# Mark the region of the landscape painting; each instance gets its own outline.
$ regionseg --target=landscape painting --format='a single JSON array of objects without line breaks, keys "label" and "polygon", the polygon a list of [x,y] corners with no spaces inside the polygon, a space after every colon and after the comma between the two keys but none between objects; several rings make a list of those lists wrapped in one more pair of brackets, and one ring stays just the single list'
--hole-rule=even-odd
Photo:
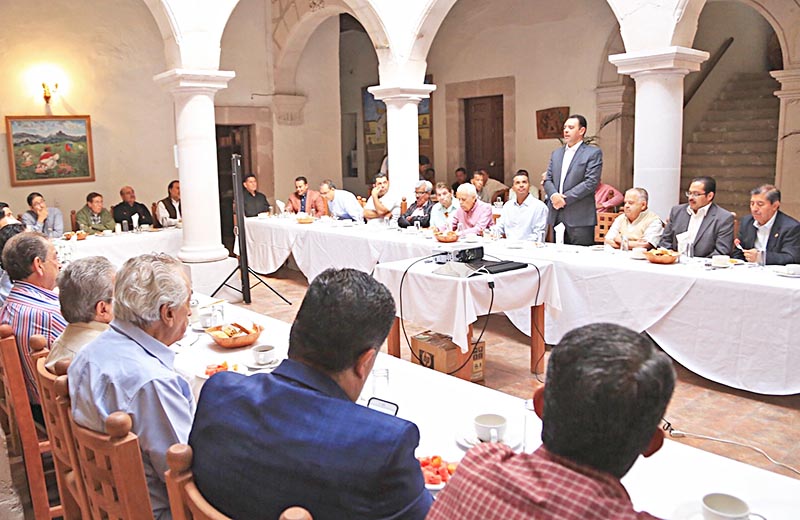
[{"label": "landscape painting", "polygon": [[53,183],[84,182],[95,181],[90,116],[85,116],[6,116],[6,125],[11,181],[11,186],[24,186]]}]

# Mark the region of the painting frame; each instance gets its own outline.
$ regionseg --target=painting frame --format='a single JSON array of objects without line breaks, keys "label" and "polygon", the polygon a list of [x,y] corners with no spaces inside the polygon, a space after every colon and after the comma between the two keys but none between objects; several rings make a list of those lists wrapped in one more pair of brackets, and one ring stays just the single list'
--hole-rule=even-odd
[{"label": "painting frame", "polygon": [[83,182],[95,182],[91,125],[91,117],[87,115],[70,115],[68,116],[5,116],[10,182],[12,187]]},{"label": "painting frame", "polygon": [[561,107],[554,107],[536,111],[536,119],[537,139],[541,140],[546,139],[557,139],[563,137],[563,126],[570,113],[570,106],[563,106]]}]

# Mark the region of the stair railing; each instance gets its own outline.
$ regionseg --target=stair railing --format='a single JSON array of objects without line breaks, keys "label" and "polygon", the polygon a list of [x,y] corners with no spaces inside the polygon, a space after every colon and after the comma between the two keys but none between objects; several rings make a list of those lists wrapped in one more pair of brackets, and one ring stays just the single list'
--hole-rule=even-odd
[{"label": "stair railing", "polygon": [[709,60],[701,69],[698,81],[686,90],[683,106],[685,108],[708,77],[723,56],[734,41],[734,37],[729,37],[722,43],[717,51],[711,55]]}]

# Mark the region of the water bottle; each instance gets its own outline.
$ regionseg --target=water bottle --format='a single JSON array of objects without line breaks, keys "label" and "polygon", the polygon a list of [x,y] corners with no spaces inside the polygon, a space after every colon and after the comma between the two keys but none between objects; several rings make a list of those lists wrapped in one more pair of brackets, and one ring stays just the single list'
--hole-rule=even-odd
[{"label": "water bottle", "polygon": [[625,252],[629,251],[629,242],[627,237],[626,236],[622,236],[621,243],[620,247],[621,251],[625,251]]}]

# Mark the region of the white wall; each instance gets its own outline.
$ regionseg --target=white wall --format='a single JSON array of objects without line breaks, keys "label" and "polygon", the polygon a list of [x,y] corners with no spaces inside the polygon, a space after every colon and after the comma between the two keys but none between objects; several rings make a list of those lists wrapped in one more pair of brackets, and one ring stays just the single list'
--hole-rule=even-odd
[{"label": "white wall", "polygon": [[339,74],[339,26],[338,17],[332,17],[321,24],[312,35],[303,52],[297,73],[297,83],[300,93],[308,98],[304,110],[304,124],[299,126],[275,125],[274,132],[275,173],[275,192],[277,197],[284,200],[294,189],[294,177],[301,175],[307,176],[311,186],[316,188],[323,179],[330,178],[341,185],[341,132]]},{"label": "white wall", "polygon": [[228,83],[228,88],[218,92],[215,98],[215,106],[267,106],[264,97],[256,96],[251,100],[251,94],[256,93],[269,94],[272,90],[271,66],[268,56],[266,28],[272,23],[267,18],[268,4],[263,0],[240,0],[233,12],[225,28],[221,42],[220,70],[235,71],[236,77]]},{"label": "white wall", "polygon": [[[438,88],[433,94],[435,166],[439,178],[446,169],[445,94],[447,83],[494,77],[514,76],[516,80],[516,162],[505,165],[506,174],[522,167],[533,173],[546,169],[550,154],[559,144],[557,140],[537,140],[534,111],[557,106],[570,106],[572,113],[583,113],[589,120],[588,134],[596,133],[598,122],[592,120],[596,110],[595,94],[601,62],[608,58],[602,54],[607,39],[617,20],[606,3],[595,0],[567,0],[561,3],[544,0],[459,0],[446,18],[434,41],[428,59],[428,70]],[[447,171],[448,179],[452,178],[453,172]]]},{"label": "white wall", "polygon": [[68,219],[69,210],[82,208],[87,192],[98,191],[104,195],[107,207],[119,201],[119,188],[126,183],[134,186],[139,200],[147,204],[164,197],[168,182],[178,176],[173,162],[174,122],[171,96],[154,83],[152,77],[166,69],[162,39],[154,20],[143,1],[109,0],[101,2],[85,0],[0,1],[0,99],[0,115],[47,115],[40,89],[29,89],[23,82],[29,67],[46,61],[63,69],[68,82],[51,101],[52,115],[91,115],[96,181],[91,183],[56,184],[10,188],[5,127],[0,140],[0,199],[9,203],[16,213],[27,209],[25,198],[31,190],[43,193],[50,206],[58,206]]},{"label": "white wall", "polygon": [[[765,78],[769,78],[766,54],[767,42],[773,31],[768,22],[754,9],[738,1],[708,2],[701,14],[693,47],[714,54],[728,37],[734,37],[733,43],[703,84],[684,111],[684,144],[690,140],[692,133],[702,120],[705,114],[720,92],[737,73],[749,73],[762,72]],[[689,74],[684,81],[687,87],[696,84],[700,72]]]},{"label": "white wall", "polygon": [[378,84],[378,59],[367,33],[355,31],[348,31],[341,34],[339,55],[340,63],[341,113],[356,113],[358,154],[358,178],[343,178],[343,188],[357,194],[362,194],[367,190],[366,175],[362,93],[362,88]]}]

